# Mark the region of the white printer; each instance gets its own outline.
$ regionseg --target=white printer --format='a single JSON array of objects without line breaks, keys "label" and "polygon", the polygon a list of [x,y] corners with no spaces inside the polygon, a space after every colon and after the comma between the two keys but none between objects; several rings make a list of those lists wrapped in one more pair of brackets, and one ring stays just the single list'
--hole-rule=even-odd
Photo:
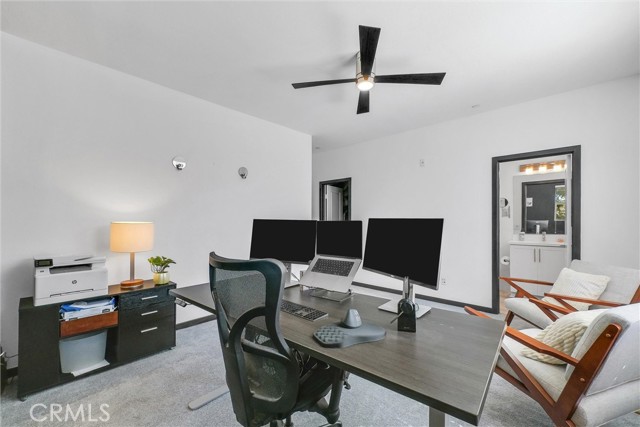
[{"label": "white printer", "polygon": [[35,275],[35,287],[34,306],[70,301],[81,298],[86,298],[106,295],[108,291],[108,283],[107,270],[105,265],[106,257],[95,257],[91,255],[78,255],[78,256],[40,257],[34,257]]}]

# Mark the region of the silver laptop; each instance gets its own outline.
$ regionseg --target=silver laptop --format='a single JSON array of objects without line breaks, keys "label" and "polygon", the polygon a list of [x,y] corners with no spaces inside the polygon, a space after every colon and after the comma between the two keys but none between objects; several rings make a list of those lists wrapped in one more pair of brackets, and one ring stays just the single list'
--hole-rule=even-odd
[{"label": "silver laptop", "polygon": [[309,267],[300,279],[300,283],[304,286],[345,293],[350,290],[353,280],[362,260],[362,221],[319,221],[317,225],[316,254]]},{"label": "silver laptop", "polygon": [[309,287],[318,288],[330,291],[344,292],[345,293],[349,291],[356,273],[361,263],[361,259],[350,258],[346,257],[322,255],[316,255],[308,268],[300,279],[300,284]]}]

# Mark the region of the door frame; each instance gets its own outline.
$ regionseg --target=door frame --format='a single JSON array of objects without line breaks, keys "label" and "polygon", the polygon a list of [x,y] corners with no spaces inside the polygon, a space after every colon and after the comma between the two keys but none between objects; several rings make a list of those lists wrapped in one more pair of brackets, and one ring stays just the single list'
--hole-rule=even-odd
[{"label": "door frame", "polygon": [[571,259],[580,259],[581,249],[581,216],[580,212],[581,200],[581,145],[558,148],[500,156],[492,158],[492,270],[492,309],[493,313],[499,313],[499,253],[500,249],[499,234],[500,225],[499,208],[500,183],[499,176],[499,163],[536,158],[571,154],[571,224],[572,228],[571,237],[572,246],[571,251]]},{"label": "door frame", "polygon": [[340,184],[345,185],[346,183],[347,190],[343,196],[347,198],[349,203],[348,202],[347,216],[344,220],[351,220],[352,204],[351,177],[346,178],[336,179],[324,181],[319,182],[319,220],[325,220],[325,211],[324,188],[325,185],[333,185]]}]

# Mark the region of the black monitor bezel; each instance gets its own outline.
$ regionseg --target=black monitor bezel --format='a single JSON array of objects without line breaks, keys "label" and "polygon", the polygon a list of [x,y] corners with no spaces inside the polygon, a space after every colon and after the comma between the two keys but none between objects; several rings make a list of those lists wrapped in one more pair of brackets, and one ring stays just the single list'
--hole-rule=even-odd
[{"label": "black monitor bezel", "polygon": [[[317,220],[280,219],[276,218],[254,218],[252,224],[252,229],[250,245],[250,259],[265,259],[267,258],[254,257],[252,253],[253,251],[253,229],[256,221],[273,222],[302,222],[313,223],[314,234],[313,251],[312,251],[314,255],[308,260],[304,261],[300,259],[283,259],[271,257],[266,257],[276,259],[280,261],[285,264],[292,264],[309,265],[313,260],[315,256],[315,242],[317,230],[316,227]],[[296,244],[294,240],[291,244]],[[287,238],[287,236],[283,236],[283,238]]]},{"label": "black monitor bezel", "polygon": [[[317,221],[316,226],[316,254],[325,256],[340,257],[346,258],[361,259],[363,258],[363,254],[364,248],[362,243],[363,231],[363,221],[359,220],[339,221],[331,221],[323,220],[321,221]],[[320,232],[320,227],[331,224],[340,224],[336,226],[339,226],[347,224],[352,224],[355,226],[356,223],[359,224],[359,241],[360,251],[358,256],[328,253],[323,251],[321,252],[319,248]]]},{"label": "black monitor bezel", "polygon": [[[438,272],[435,285],[424,283],[409,277],[409,282],[412,284],[424,287],[433,290],[438,290],[439,288],[441,266],[442,254],[442,237],[444,234],[444,218],[369,218],[367,224],[367,238],[369,234],[369,221],[374,220],[419,220],[423,219],[428,220],[440,220],[442,224],[442,229],[439,254],[438,259]],[[366,266],[366,252],[367,244],[365,238],[364,255],[361,266],[363,270],[379,274],[396,279],[403,280],[404,282],[405,276],[399,276],[395,274],[382,271]]]}]

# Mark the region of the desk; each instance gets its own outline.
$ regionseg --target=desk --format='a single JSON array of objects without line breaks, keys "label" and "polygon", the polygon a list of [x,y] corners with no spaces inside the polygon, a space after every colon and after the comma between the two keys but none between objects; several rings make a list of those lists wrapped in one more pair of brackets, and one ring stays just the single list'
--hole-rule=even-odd
[{"label": "desk", "polygon": [[[310,322],[282,312],[280,316],[281,333],[291,346],[329,364],[340,368],[427,405],[431,408],[429,412],[430,426],[444,425],[444,413],[476,425],[479,421],[505,329],[504,322],[491,319],[483,319],[455,312],[433,308],[427,315],[417,321],[417,333],[398,332],[395,325],[390,323],[395,314],[382,311],[377,308],[385,299],[356,293],[349,300],[339,303],[312,297],[292,286],[284,291],[284,299],[328,312],[328,318]],[[312,337],[313,331],[324,325],[339,322],[348,308],[357,308],[363,321],[385,327],[387,334],[384,340],[340,349],[321,347]],[[208,311],[216,313],[208,284],[171,290],[172,295]]]}]

